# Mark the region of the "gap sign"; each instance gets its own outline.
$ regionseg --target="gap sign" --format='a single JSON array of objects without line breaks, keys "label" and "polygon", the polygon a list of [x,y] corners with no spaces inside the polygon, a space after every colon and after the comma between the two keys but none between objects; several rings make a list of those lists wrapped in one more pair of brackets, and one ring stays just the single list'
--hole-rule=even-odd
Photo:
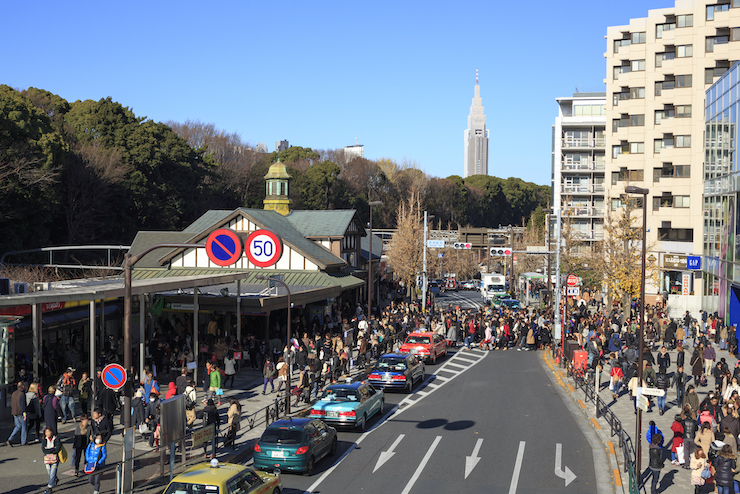
[{"label": "gap sign", "polygon": [[687,269],[690,270],[701,270],[701,256],[687,256],[686,260],[687,264]]}]

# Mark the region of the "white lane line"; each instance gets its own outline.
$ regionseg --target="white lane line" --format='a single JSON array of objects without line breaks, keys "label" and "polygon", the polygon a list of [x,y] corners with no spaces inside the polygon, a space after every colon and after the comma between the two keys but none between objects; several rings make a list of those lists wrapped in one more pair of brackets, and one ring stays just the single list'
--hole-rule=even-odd
[{"label": "white lane line", "polygon": [[519,445],[518,453],[516,459],[514,470],[509,490],[509,494],[515,494],[517,489],[523,458],[525,446],[525,441],[521,441]]},{"label": "white lane line", "polygon": [[402,494],[408,494],[413,486],[420,476],[424,468],[428,462],[441,439],[442,439],[442,436],[436,436],[434,441],[425,455],[419,465],[402,492]]},{"label": "white lane line", "polygon": [[[303,494],[310,494],[318,488],[331,474],[349,454],[353,450],[370,434],[383,425],[395,419],[408,409],[416,402],[409,400],[410,395],[406,397],[397,405],[387,413],[371,428],[360,436],[337,461],[320,476]],[[441,383],[439,387],[429,390],[425,397],[440,389],[446,384],[459,375],[460,373]],[[484,358],[480,358],[469,366],[467,370],[481,362]],[[423,383],[428,384],[435,377],[431,374]]]}]

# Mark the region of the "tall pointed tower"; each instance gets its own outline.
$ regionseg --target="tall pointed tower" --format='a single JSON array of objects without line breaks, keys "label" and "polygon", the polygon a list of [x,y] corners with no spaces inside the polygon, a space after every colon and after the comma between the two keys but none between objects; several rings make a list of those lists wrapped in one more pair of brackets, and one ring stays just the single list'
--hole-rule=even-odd
[{"label": "tall pointed tower", "polygon": [[475,175],[488,175],[488,140],[489,134],[486,128],[486,118],[480,94],[480,89],[478,77],[478,70],[476,67],[476,82],[474,90],[474,95],[468,118],[468,126],[464,134],[464,167],[463,178]]},{"label": "tall pointed tower", "polygon": [[266,196],[263,202],[263,209],[268,210],[273,210],[285,216],[289,214],[292,201],[289,196],[289,184],[292,177],[287,171],[286,167],[279,160],[270,167],[268,173],[263,177],[266,181]]}]

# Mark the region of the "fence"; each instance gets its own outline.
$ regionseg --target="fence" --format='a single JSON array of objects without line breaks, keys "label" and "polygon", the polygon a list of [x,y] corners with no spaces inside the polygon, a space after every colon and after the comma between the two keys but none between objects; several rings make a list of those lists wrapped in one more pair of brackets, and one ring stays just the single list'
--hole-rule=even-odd
[{"label": "fence", "polygon": [[575,367],[572,361],[565,356],[560,348],[553,347],[553,356],[559,356],[568,376],[573,378],[576,389],[582,390],[585,396],[584,401],[594,403],[596,411],[596,418],[603,417],[609,425],[611,437],[617,436],[619,447],[623,455],[624,471],[629,473],[629,494],[640,494],[636,479],[634,458],[635,454],[634,445],[631,438],[624,428],[621,422],[606,403],[599,395],[592,382],[582,370]]}]

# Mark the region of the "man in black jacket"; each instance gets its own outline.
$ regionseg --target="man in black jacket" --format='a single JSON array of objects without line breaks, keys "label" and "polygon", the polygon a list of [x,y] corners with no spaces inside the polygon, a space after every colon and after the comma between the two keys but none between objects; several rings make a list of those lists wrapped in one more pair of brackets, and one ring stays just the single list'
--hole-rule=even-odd
[{"label": "man in black jacket", "polygon": [[93,419],[91,424],[92,430],[92,437],[96,437],[98,435],[102,435],[103,443],[107,443],[113,432],[111,421],[103,414],[103,410],[97,407],[92,414]]},{"label": "man in black jacket", "polygon": [[664,414],[667,395],[667,391],[670,386],[670,378],[666,373],[666,369],[663,367],[659,367],[659,372],[656,377],[655,383],[657,388],[663,391],[663,395],[657,397],[657,401],[660,415]]}]

